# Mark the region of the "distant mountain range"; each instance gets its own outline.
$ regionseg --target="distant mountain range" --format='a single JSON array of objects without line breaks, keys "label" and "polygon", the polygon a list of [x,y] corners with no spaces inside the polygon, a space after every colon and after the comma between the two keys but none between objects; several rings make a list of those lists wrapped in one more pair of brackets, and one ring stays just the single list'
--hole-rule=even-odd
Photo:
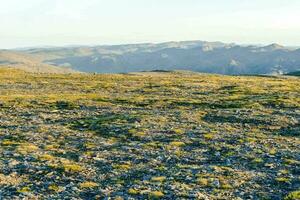
[{"label": "distant mountain range", "polygon": [[[34,48],[0,51],[0,65],[6,65],[15,66],[25,64],[24,59],[31,62],[34,66],[38,66],[41,71],[44,69],[56,71],[70,72],[75,71],[105,73],[121,73],[141,71],[160,70],[189,70],[199,72],[226,74],[284,74],[300,70],[300,49],[285,47],[277,44],[273,44],[266,46],[259,46],[253,45],[246,46],[234,44],[227,44],[219,42],[191,41],[184,41],[182,42],[171,42],[156,44],[148,43],[140,44],[93,46],[57,47]],[[15,54],[18,59],[11,59],[2,55],[4,51],[4,54]]]}]

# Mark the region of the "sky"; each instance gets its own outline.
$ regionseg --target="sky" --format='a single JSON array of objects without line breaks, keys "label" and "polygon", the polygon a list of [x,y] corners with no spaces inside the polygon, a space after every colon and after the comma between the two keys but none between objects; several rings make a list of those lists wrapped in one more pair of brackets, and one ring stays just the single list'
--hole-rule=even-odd
[{"label": "sky", "polygon": [[0,0],[0,49],[33,46],[93,45],[112,44],[177,41],[188,40],[197,40],[231,42],[242,44],[262,44],[277,43],[289,46],[300,46],[300,0]]}]

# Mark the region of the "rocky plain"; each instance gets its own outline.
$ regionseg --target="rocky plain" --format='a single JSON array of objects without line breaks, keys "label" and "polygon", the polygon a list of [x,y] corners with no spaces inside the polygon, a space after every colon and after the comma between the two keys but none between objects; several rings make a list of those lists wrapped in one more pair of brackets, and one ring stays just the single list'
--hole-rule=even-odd
[{"label": "rocky plain", "polygon": [[150,72],[122,74],[47,74],[27,73],[19,70],[0,68],[0,199],[185,199],[255,199],[286,200],[300,199],[300,79],[296,77],[280,76],[226,76],[185,72]]}]

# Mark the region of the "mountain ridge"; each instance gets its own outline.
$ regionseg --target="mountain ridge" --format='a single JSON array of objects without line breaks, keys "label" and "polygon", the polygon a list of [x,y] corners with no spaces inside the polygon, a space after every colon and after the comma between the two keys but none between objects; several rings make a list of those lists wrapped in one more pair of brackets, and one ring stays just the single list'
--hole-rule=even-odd
[{"label": "mountain ridge", "polygon": [[233,43],[210,42],[199,40],[194,40],[190,41],[173,41],[161,43],[148,43],[115,45],[106,45],[86,46],[39,48],[31,48],[15,51],[29,56],[43,64],[50,66],[59,67],[59,69],[64,69],[68,68],[77,71],[103,73],[125,73],[138,71],[161,70],[188,70],[198,72],[225,74],[233,75],[244,74],[283,74],[300,70],[300,49],[293,49],[275,43],[263,46],[253,45],[240,45]]}]

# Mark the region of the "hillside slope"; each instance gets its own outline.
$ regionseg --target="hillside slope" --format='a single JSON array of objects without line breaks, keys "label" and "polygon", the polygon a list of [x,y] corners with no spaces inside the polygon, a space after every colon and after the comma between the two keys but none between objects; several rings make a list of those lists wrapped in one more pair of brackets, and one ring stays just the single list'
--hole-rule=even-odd
[{"label": "hillside slope", "polygon": [[73,73],[76,71],[71,69],[67,68],[64,68],[47,64],[43,63],[42,60],[38,59],[37,58],[21,52],[2,50],[0,50],[0,67],[10,67],[24,70],[29,72],[46,73]]},{"label": "hillside slope", "polygon": [[38,74],[26,73],[19,70],[0,69],[0,194],[3,199],[97,199],[259,199],[283,199],[287,196],[299,198],[300,142],[300,79],[293,77],[222,76],[187,72],[142,73],[94,75],[90,74]]}]

